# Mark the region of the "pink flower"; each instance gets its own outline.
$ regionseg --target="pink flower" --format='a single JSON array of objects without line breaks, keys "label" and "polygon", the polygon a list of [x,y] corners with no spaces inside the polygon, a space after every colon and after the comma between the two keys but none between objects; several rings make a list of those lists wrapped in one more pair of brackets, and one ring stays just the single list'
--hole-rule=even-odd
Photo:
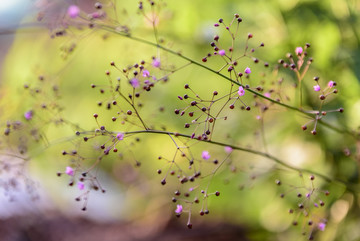
[{"label": "pink flower", "polygon": [[74,18],[78,17],[78,16],[80,12],[80,11],[79,7],[75,5],[71,5],[71,7],[70,5],[67,11],[67,15],[68,13],[69,17]]},{"label": "pink flower", "polygon": [[183,210],[183,209],[182,205],[177,205],[177,207],[175,211],[176,214],[181,214]]},{"label": "pink flower", "polygon": [[124,134],[120,132],[116,135],[116,138],[119,140],[123,140],[124,136]]},{"label": "pink flower", "polygon": [[154,58],[152,64],[154,67],[159,68],[161,64],[160,60],[156,58]]},{"label": "pink flower", "polygon": [[219,52],[218,52],[220,56],[224,56],[225,54],[225,50],[219,50]]},{"label": "pink flower", "polygon": [[130,84],[131,84],[133,88],[138,88],[140,85],[140,83],[138,79],[136,78],[134,78],[130,80]]},{"label": "pink flower", "polygon": [[78,189],[80,190],[84,190],[85,186],[86,185],[82,182],[78,182],[77,185]]},{"label": "pink flower", "polygon": [[245,91],[243,87],[241,86],[240,85],[238,92],[239,96],[243,96],[245,93]]},{"label": "pink flower", "polygon": [[73,168],[72,168],[68,166],[67,165],[65,172],[67,175],[72,176],[74,175],[74,171]]},{"label": "pink flower", "polygon": [[224,148],[226,153],[230,154],[233,150],[234,149],[228,146],[225,146]]},{"label": "pink flower", "polygon": [[209,158],[211,157],[208,151],[203,151],[202,154],[202,158],[205,160],[211,159]]},{"label": "pink flower", "polygon": [[317,86],[313,86],[315,92],[316,91],[320,91],[321,89],[319,85],[315,85]]},{"label": "pink flower", "polygon": [[248,67],[246,67],[244,71],[246,74],[250,74],[251,73],[251,69]]},{"label": "pink flower", "polygon": [[101,14],[98,12],[93,12],[91,15],[92,18],[96,19],[101,17]]},{"label": "pink flower", "polygon": [[328,87],[331,88],[335,86],[337,84],[333,81],[329,81],[328,83]]},{"label": "pink flower", "polygon": [[271,96],[272,95],[268,92],[267,92],[263,94],[265,95],[263,96],[270,98]]},{"label": "pink flower", "polygon": [[142,76],[145,77],[149,77],[150,75],[149,71],[145,69],[144,68]]},{"label": "pink flower", "polygon": [[321,222],[318,224],[318,228],[320,231],[324,231],[326,226],[327,225],[323,222]]},{"label": "pink flower", "polygon": [[27,120],[31,120],[33,117],[33,111],[31,110],[24,113],[24,115],[25,119]]},{"label": "pink flower", "polygon": [[295,51],[296,55],[301,55],[303,51],[303,48],[301,47],[296,47]]}]

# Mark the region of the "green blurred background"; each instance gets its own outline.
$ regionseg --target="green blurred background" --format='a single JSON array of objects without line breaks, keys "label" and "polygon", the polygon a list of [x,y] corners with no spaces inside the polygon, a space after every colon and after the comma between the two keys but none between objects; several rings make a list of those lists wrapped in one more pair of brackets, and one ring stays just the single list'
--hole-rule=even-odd
[{"label": "green blurred background", "polygon": [[[91,193],[87,213],[81,212],[81,204],[72,201],[80,192],[68,186],[66,177],[56,178],[56,172],[64,170],[71,160],[61,155],[61,151],[76,148],[90,157],[85,165],[91,165],[92,157],[97,154],[89,145],[80,144],[74,136],[77,127],[59,123],[60,117],[86,130],[93,130],[97,126],[92,116],[95,112],[100,114],[99,121],[114,131],[133,130],[137,128],[112,123],[110,119],[115,113],[98,107],[96,102],[107,99],[96,90],[90,88],[90,84],[107,85],[109,81],[103,72],[110,69],[113,80],[121,73],[111,68],[111,60],[122,68],[142,60],[151,61],[151,57],[160,54],[163,61],[178,67],[186,63],[177,57],[148,45],[102,31],[83,30],[69,27],[67,36],[50,38],[51,34],[60,29],[62,20],[70,1],[32,1],[2,11],[3,24],[0,38],[2,55],[1,88],[1,125],[5,127],[7,120],[23,119],[23,113],[30,109],[35,109],[34,124],[39,132],[46,134],[46,142],[55,143],[45,149],[43,140],[38,143],[28,140],[30,161],[28,165],[30,175],[38,184],[42,198],[41,205],[30,203],[40,210],[60,210],[64,213],[89,217],[98,221],[133,220],[140,226],[157,226],[156,231],[161,232],[172,217],[175,207],[170,201],[177,186],[175,180],[162,188],[157,170],[165,165],[157,156],[171,157],[176,149],[168,137],[141,135],[141,142],[137,143],[134,138],[128,141],[123,158],[111,157],[102,162],[98,175],[107,194]],[[360,1],[333,0],[311,1],[291,0],[247,1],[203,0],[191,1],[160,1],[158,33],[164,45],[199,62],[211,49],[209,44],[215,34],[220,34],[222,46],[231,46],[231,40],[225,31],[212,27],[222,17],[225,23],[230,22],[236,12],[243,19],[236,45],[243,47],[248,33],[255,35],[248,44],[254,48],[264,41],[265,47],[255,51],[254,56],[271,64],[268,70],[247,60],[241,60],[240,66],[250,66],[254,73],[251,80],[255,83],[260,79],[275,81],[281,76],[285,76],[285,87],[292,99],[289,103],[296,103],[292,85],[295,81],[292,72],[284,70],[276,77],[270,71],[289,52],[294,53],[295,48],[310,43],[309,55],[315,59],[304,81],[308,91],[312,89],[314,76],[319,76],[323,86],[331,79],[338,83],[339,94],[325,105],[328,109],[345,108],[344,114],[329,114],[325,120],[357,131],[360,121],[360,38]],[[294,186],[301,185],[309,186],[306,175],[304,185],[296,172],[280,169],[268,160],[237,151],[231,158],[239,172],[231,173],[232,164],[224,168],[213,180],[209,189],[222,191],[219,198],[211,197],[208,202],[211,214],[204,218],[197,215],[199,207],[194,208],[194,228],[205,223],[230,223],[244,228],[248,240],[303,240],[302,231],[308,231],[307,227],[290,228],[293,218],[287,210],[297,204],[296,198],[279,199],[279,193]],[[320,127],[318,136],[312,136],[300,128],[307,120],[296,113],[276,108],[264,118],[266,142],[271,153],[294,166],[306,168],[354,183],[359,181],[355,141],[348,136]],[[223,93],[229,88],[226,81],[196,66],[190,66],[171,75],[168,83],[159,85],[141,98],[145,108],[140,111],[158,129],[165,127],[169,131],[184,132],[183,126],[186,121],[174,115],[172,110],[185,106],[176,97],[186,93],[182,86],[188,82],[196,92],[209,99],[213,90]],[[332,196],[328,198],[326,208],[315,215],[324,216],[329,220],[326,231],[316,235],[318,240],[359,240],[359,202],[356,195],[347,192],[342,185],[326,183],[316,178],[315,187],[331,190]],[[226,123],[218,123],[216,139],[264,151],[259,135],[259,123],[255,121],[258,114],[255,107],[251,114],[233,114]],[[117,15],[119,24],[129,26],[132,35],[154,42],[153,30],[137,11],[138,2],[118,0],[114,14],[112,2],[103,3],[110,19]],[[201,143],[192,149],[199,157],[202,149],[209,148],[214,156],[224,156],[222,147],[210,146]],[[93,11],[94,1],[74,1],[87,13]],[[17,136],[10,140],[1,141],[3,149],[16,145],[21,138]],[[23,88],[24,84],[39,88],[43,93],[34,96]],[[211,57],[206,65],[218,70],[223,62]],[[290,185],[281,190],[273,183],[278,177]],[[316,95],[308,94],[307,106],[317,106]],[[43,102],[52,107],[54,111],[43,110],[39,107]],[[203,173],[211,173],[213,166],[203,166]],[[134,168],[134,159],[141,160],[141,168]],[[343,152],[344,148],[355,154],[346,157]],[[186,217],[182,217],[179,221],[185,227]],[[52,90],[55,84],[59,89],[59,95]],[[251,95],[244,100],[252,104]],[[37,80],[40,75],[45,77],[44,81]],[[35,21],[40,16],[44,18],[41,22]],[[72,46],[76,46],[73,52],[68,51]],[[166,111],[160,112],[162,106]]]}]

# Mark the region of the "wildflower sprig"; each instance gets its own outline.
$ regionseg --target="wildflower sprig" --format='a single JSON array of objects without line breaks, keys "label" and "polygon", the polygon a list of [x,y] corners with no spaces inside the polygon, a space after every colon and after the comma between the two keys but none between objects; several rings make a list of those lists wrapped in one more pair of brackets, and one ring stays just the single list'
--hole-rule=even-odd
[{"label": "wildflower sprig", "polygon": [[[323,83],[316,76],[310,84],[306,75],[313,61],[308,55],[310,44],[295,48],[294,54],[287,54],[285,60],[279,60],[277,65],[273,67],[256,56],[258,49],[265,47],[265,43],[258,43],[252,48],[254,37],[253,33],[241,34],[240,27],[243,21],[238,13],[228,24],[221,18],[213,27],[225,29],[225,34],[216,34],[210,44],[212,50],[199,61],[165,46],[158,28],[161,18],[157,1],[139,2],[138,12],[151,27],[153,41],[136,37],[135,29],[130,29],[120,20],[115,5],[96,3],[92,12],[86,12],[78,6],[70,5],[57,30],[51,29],[51,37],[64,38],[78,35],[85,37],[90,33],[100,32],[105,40],[111,34],[153,47],[154,52],[146,56],[141,56],[138,62],[124,65],[115,59],[105,71],[105,76],[92,80],[91,88],[97,101],[97,110],[86,117],[92,119],[94,127],[85,130],[79,125],[75,125],[62,117],[62,107],[56,104],[59,99],[57,84],[53,86],[54,97],[47,90],[42,97],[39,93],[41,86],[28,85],[24,88],[39,100],[36,105],[27,106],[20,114],[23,122],[9,121],[5,128],[4,134],[10,146],[17,130],[30,127],[38,131],[31,134],[47,143],[47,131],[41,128],[41,124],[60,123],[75,129],[75,135],[65,140],[75,147],[61,152],[66,163],[57,175],[67,179],[69,186],[78,190],[80,194],[74,200],[83,203],[82,210],[86,210],[90,195],[94,191],[106,192],[101,183],[101,168],[106,168],[114,162],[129,162],[140,171],[144,163],[156,173],[153,186],[171,190],[171,200],[174,204],[173,214],[178,217],[187,215],[187,226],[192,229],[194,213],[204,216],[211,212],[210,199],[223,196],[223,191],[217,189],[216,177],[225,174],[247,179],[253,184],[258,176],[269,177],[270,173],[285,172],[295,176],[299,175],[304,183],[296,185],[277,180],[276,184],[283,187],[281,197],[292,203],[289,211],[294,217],[294,224],[303,223],[303,230],[310,239],[315,232],[326,230],[328,202],[325,198],[328,194],[323,185],[313,181],[320,179],[328,183],[334,183],[353,193],[358,192],[358,186],[347,180],[338,179],[337,174],[327,174],[293,164],[290,155],[283,155],[277,150],[269,137],[274,123],[284,123],[287,130],[287,120],[280,118],[277,112],[293,111],[310,120],[302,128],[313,126],[311,133],[316,135],[319,124],[343,134],[348,134],[358,140],[359,132],[329,124],[326,115],[331,112],[344,112],[343,108],[327,110],[326,104],[337,91],[335,81]],[[193,83],[196,79],[184,79],[180,74],[190,66],[201,68],[212,73],[211,79],[219,86],[212,90],[196,87]],[[173,74],[177,74],[184,88],[180,88],[160,105],[151,101],[159,94],[166,96],[170,93],[167,83],[173,84],[171,79]],[[294,94],[289,87],[293,81],[280,77],[282,68],[290,71],[295,77],[297,96],[296,104],[290,104]],[[24,157],[29,146],[26,138],[19,138],[19,154]],[[178,66],[169,62],[168,55],[172,55],[186,63]],[[63,48],[65,60],[75,48],[71,43]],[[252,170],[258,161],[271,163],[262,167],[265,171]],[[46,102],[44,109],[49,110],[49,116],[40,113],[40,101]],[[208,67],[207,63],[217,59],[220,64],[215,68]],[[305,102],[305,93],[317,100],[310,104]],[[50,140],[41,151],[57,143]],[[231,45],[225,46],[224,38],[230,38]],[[260,62],[267,70],[259,73]],[[308,174],[311,182],[305,182],[303,176]],[[164,137],[164,143],[158,143],[158,136]],[[176,122],[182,123],[182,127],[175,127]],[[244,38],[245,45],[237,43]],[[58,83],[51,80],[44,84]],[[5,169],[6,160],[1,163]],[[147,143],[151,148],[145,149]],[[158,151],[152,159],[153,152]],[[171,104],[169,100],[177,100]],[[155,118],[161,116],[161,121]]]}]

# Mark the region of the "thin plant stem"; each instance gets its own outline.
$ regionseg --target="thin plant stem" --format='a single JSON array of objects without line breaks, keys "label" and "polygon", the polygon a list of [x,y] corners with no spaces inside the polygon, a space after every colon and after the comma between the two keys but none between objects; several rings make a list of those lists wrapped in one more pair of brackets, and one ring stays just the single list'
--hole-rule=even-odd
[{"label": "thin plant stem", "polygon": [[[131,34],[117,31],[116,29],[110,26],[103,24],[96,25],[101,29],[105,30],[130,39],[145,44],[156,47],[185,60],[190,62],[190,63],[202,68],[219,76],[231,82],[236,85],[245,87],[242,84],[207,66],[188,57],[180,53],[165,47],[159,44],[140,38],[132,36]],[[245,90],[259,97],[267,100],[275,104],[300,113],[309,116],[313,116],[304,110],[278,101],[268,97],[264,96],[264,95],[249,88],[245,88]],[[328,128],[332,129],[337,132],[344,133],[349,135],[356,139],[360,139],[360,136],[353,132],[345,128],[341,129],[323,121],[318,122]],[[298,76],[301,78],[302,76]]]}]

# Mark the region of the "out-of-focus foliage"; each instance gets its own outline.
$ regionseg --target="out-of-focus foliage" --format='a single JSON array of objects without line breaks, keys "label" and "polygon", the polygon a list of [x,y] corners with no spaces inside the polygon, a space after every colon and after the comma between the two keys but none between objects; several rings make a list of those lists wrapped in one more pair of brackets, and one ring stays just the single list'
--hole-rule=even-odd
[{"label": "out-of-focus foliage", "polygon": [[[74,131],[92,131],[99,127],[93,117],[94,112],[99,114],[99,122],[111,131],[133,131],[137,128],[110,121],[114,113],[97,106],[98,101],[106,102],[112,99],[89,86],[96,84],[108,91],[109,79],[115,82],[122,69],[144,60],[151,64],[153,56],[161,55],[162,64],[168,68],[178,68],[187,63],[183,59],[155,47],[99,29],[89,29],[85,26],[68,28],[65,36],[49,38],[62,28],[60,24],[69,5],[61,1],[50,3],[38,1],[38,8],[31,9],[17,29],[13,43],[6,56],[1,70],[1,124],[5,129],[7,121],[24,120],[24,113],[35,106],[34,119],[26,129],[30,172],[49,196],[53,205],[64,210],[80,210],[80,204],[71,201],[79,192],[68,189],[66,177],[56,178],[56,172],[63,171],[70,161],[61,154],[62,150],[70,151],[74,148],[88,155],[84,165],[91,166],[96,149],[79,141]],[[180,1],[161,1],[156,3],[158,17],[157,34],[161,44],[199,62],[209,52],[213,51],[210,44],[215,34],[219,34],[224,50],[232,45],[228,32],[213,25],[222,17],[227,24],[237,12],[242,19],[235,46],[243,50],[249,32],[253,34],[248,46],[256,48],[262,41],[266,47],[257,49],[253,55],[271,65],[266,69],[248,59],[240,59],[239,64],[243,69],[249,65],[253,71],[250,81],[277,81],[281,76],[286,80],[285,88],[291,97],[288,103],[298,105],[298,97],[292,85],[297,81],[292,71],[281,69],[276,76],[273,71],[279,59],[285,59],[288,52],[293,54],[296,47],[311,43],[307,54],[315,59],[304,79],[306,107],[318,108],[318,98],[313,92],[314,76],[318,76],[323,87],[331,80],[337,81],[338,95],[326,103],[326,109],[345,108],[344,113],[329,113],[325,120],[335,125],[358,131],[360,123],[360,37],[360,1],[336,0],[309,1],[294,0],[248,1],[184,0]],[[217,221],[229,222],[247,227],[250,240],[297,240],[303,231],[309,232],[306,219],[299,218],[299,227],[289,227],[298,217],[289,215],[288,211],[297,201],[297,186],[330,191],[330,197],[325,197],[326,209],[314,212],[314,219],[324,216],[328,221],[325,232],[316,231],[318,240],[359,240],[359,188],[353,193],[337,182],[331,183],[317,177],[313,183],[308,181],[309,172],[300,178],[298,172],[276,165],[271,160],[242,152],[233,152],[230,165],[222,167],[211,181],[210,190],[222,192],[219,197],[212,196],[206,201],[211,214],[204,217],[197,217],[200,207],[194,207],[194,223]],[[108,158],[99,165],[98,178],[107,192],[104,196],[90,193],[88,213],[94,216],[102,209],[104,219],[127,219],[161,226],[171,218],[175,209],[171,201],[173,191],[177,189],[176,177],[170,176],[167,186],[160,186],[161,177],[156,171],[167,165],[158,156],[171,159],[177,147],[167,137],[143,134],[129,140],[122,156]],[[300,129],[307,120],[302,115],[276,107],[264,116],[265,143],[270,153],[293,166],[312,170],[355,185],[359,183],[359,145],[353,138],[320,125],[318,135],[314,136]],[[162,83],[148,93],[142,93],[142,115],[150,119],[152,128],[191,134],[183,129],[185,121],[174,114],[174,109],[185,107],[178,97],[187,93],[183,86],[188,83],[203,99],[210,99],[214,90],[224,94],[229,87],[228,81],[195,65],[190,65],[171,74],[167,83]],[[264,151],[261,127],[256,117],[259,113],[254,107],[249,115],[240,114],[218,124],[214,140]],[[139,14],[137,1],[114,0],[102,3],[109,18],[117,18],[120,24],[128,27],[131,35],[155,42],[153,27]],[[199,143],[193,146],[194,155],[200,158],[202,150],[209,150],[214,157],[224,155],[223,147]],[[224,62],[213,55],[205,65],[218,71]],[[2,139],[1,147],[19,143],[25,133],[10,139]],[[77,1],[83,12],[93,12],[93,2]],[[214,167],[203,165],[201,171],[211,176]],[[25,84],[40,91],[40,95],[23,89]],[[280,192],[290,192],[289,198],[279,198]],[[284,184],[279,188],[273,181],[280,178]],[[44,103],[52,108],[51,113],[40,106]],[[248,94],[245,100],[250,105],[254,102]],[[141,162],[141,168],[133,168],[137,160]],[[114,60],[119,70],[109,64]],[[110,77],[105,75],[106,69],[111,71]],[[35,126],[38,133],[29,133]],[[168,72],[158,71],[159,76]],[[200,188],[206,187],[206,180]],[[44,19],[37,23],[39,17]]]}]

